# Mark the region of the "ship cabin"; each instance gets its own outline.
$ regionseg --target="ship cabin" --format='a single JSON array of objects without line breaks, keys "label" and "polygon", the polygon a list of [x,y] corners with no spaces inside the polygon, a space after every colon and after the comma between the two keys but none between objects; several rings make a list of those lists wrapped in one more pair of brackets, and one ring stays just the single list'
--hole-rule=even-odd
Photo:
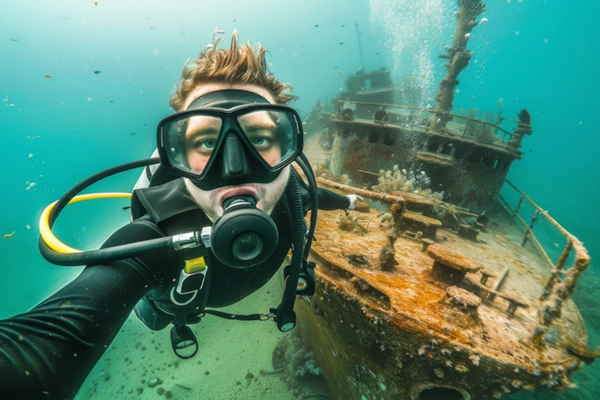
[{"label": "ship cabin", "polygon": [[349,90],[341,94],[336,110],[330,118],[331,159],[329,167],[334,176],[347,175],[355,186],[371,187],[377,184],[380,171],[392,170],[394,166],[406,171],[412,176],[425,178],[429,186],[422,188],[444,193],[443,200],[476,213],[481,213],[491,209],[500,191],[512,162],[524,155],[518,150],[523,135],[532,133],[530,125],[492,113],[482,113],[474,109],[467,109],[465,115],[451,114],[452,119],[440,128],[430,122],[437,117],[432,108],[399,105],[400,101],[410,102],[419,95],[417,86],[408,85],[400,89],[393,87],[387,70],[379,70],[368,73],[360,72],[347,78],[346,83]]}]

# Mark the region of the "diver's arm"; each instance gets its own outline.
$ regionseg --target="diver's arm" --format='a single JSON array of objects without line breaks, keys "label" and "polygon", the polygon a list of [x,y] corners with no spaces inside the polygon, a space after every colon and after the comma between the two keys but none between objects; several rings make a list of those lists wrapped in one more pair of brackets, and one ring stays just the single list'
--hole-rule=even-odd
[{"label": "diver's arm", "polygon": [[318,188],[319,209],[326,210],[333,210],[348,209],[352,203],[349,197],[345,196],[323,188]]},{"label": "diver's arm", "polygon": [[[318,200],[318,208],[324,210],[331,210],[348,209],[352,204],[351,199],[345,196],[323,188],[317,188]],[[305,212],[309,211],[312,205],[310,190],[307,184],[300,176],[296,170],[292,168],[291,173],[295,175],[296,180],[301,197],[304,209]]]},{"label": "diver's arm", "polygon": [[[28,399],[58,399],[73,398],[80,386],[120,329],[136,304],[144,295],[166,277],[157,270],[161,260],[136,259],[118,261],[107,265],[87,266],[76,279],[30,311],[0,322],[0,393],[10,394],[11,398]],[[160,237],[157,229],[134,222],[122,228],[109,239],[104,246]]]}]

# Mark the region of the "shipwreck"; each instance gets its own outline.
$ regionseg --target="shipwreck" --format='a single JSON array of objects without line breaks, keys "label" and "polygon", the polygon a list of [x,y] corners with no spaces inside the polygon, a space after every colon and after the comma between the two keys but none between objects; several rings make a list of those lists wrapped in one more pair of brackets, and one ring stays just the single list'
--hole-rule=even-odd
[{"label": "shipwreck", "polygon": [[[311,257],[315,264],[316,293],[297,302],[300,332],[311,349],[336,399],[486,399],[543,386],[557,390],[573,387],[568,376],[598,355],[589,350],[584,322],[570,296],[590,260],[584,245],[506,178],[511,163],[524,156],[520,149],[523,136],[533,134],[529,113],[523,109],[515,120],[499,115],[480,115],[474,110],[463,115],[452,113],[453,95],[459,73],[468,65],[471,55],[466,48],[469,34],[484,6],[479,0],[461,0],[454,43],[441,58],[447,60],[447,74],[440,84],[436,107],[426,108],[398,104],[397,99],[408,99],[408,91],[394,87],[387,71],[360,72],[347,78],[347,88],[329,112],[322,104],[317,104],[320,150],[307,156],[317,165],[318,184],[345,193],[355,193],[367,200],[348,215],[337,212],[320,212]],[[555,262],[534,232],[534,224],[543,218],[564,236],[562,251]]]}]

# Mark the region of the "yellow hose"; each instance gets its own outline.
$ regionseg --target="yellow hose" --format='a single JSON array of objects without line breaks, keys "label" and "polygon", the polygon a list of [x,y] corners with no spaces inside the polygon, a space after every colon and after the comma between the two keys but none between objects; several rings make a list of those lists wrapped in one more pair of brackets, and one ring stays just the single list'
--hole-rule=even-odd
[{"label": "yellow hose", "polygon": [[[40,234],[45,243],[53,250],[59,253],[68,254],[81,252],[81,250],[75,249],[66,245],[56,238],[51,229],[49,223],[49,216],[57,201],[55,201],[45,208],[39,220],[39,228]],[[99,199],[118,198],[131,198],[131,193],[107,192],[109,193],[95,193],[75,196],[68,204],[71,204],[83,201]]]}]

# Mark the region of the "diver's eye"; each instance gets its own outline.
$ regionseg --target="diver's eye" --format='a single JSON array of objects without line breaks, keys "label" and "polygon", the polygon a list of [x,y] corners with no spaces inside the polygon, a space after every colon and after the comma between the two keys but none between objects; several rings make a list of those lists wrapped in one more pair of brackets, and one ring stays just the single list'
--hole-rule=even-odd
[{"label": "diver's eye", "polygon": [[206,140],[201,142],[201,146],[207,149],[212,149],[215,147],[216,143],[216,141],[214,140]]},{"label": "diver's eye", "polygon": [[257,146],[261,146],[266,144],[267,140],[266,138],[260,137],[254,137],[256,138],[251,138],[251,141],[253,145]]},{"label": "diver's eye", "polygon": [[252,144],[258,151],[262,152],[270,150],[274,145],[275,140],[273,134],[269,131],[265,131],[261,132],[255,132],[248,138]]},{"label": "diver's eye", "polygon": [[198,138],[200,139],[193,141],[193,146],[194,150],[198,152],[203,154],[207,154],[211,153],[216,145],[216,139],[210,138]]}]

